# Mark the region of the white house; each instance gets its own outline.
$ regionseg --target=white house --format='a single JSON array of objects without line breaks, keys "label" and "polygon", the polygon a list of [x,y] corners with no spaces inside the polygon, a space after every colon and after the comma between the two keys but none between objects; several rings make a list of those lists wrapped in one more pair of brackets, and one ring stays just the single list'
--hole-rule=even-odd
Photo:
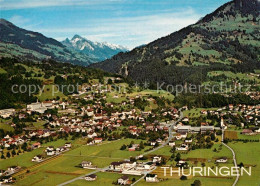
[{"label": "white house", "polygon": [[55,155],[55,151],[47,150],[46,154],[47,152],[47,156],[51,156]]},{"label": "white house", "polygon": [[95,181],[97,179],[97,175],[93,174],[87,176],[85,176],[85,180],[88,181]]},{"label": "white house", "polygon": [[163,157],[158,156],[154,156],[156,157],[153,157],[153,163],[160,163],[162,158]]},{"label": "white house", "polygon": [[156,174],[147,174],[145,178],[145,181],[148,182],[159,182],[159,181]]},{"label": "white house", "polygon": [[174,141],[170,141],[169,144],[170,148],[171,147],[175,146],[175,142]]},{"label": "white house", "polygon": [[102,142],[102,138],[94,138],[94,143],[101,143]]},{"label": "white house", "polygon": [[225,157],[223,157],[221,158],[216,160],[217,163],[225,163],[229,160]]},{"label": "white house", "polygon": [[70,142],[66,142],[65,144],[65,148],[71,148],[72,144]]},{"label": "white house", "polygon": [[128,176],[123,176],[118,179],[118,184],[123,185],[127,185],[129,181],[129,180]]},{"label": "white house", "polygon": [[88,168],[92,166],[92,162],[88,161],[82,161],[81,165],[83,169],[84,168]]},{"label": "white house", "polygon": [[43,159],[41,155],[39,155],[35,156],[32,160],[32,162],[39,162],[43,161]]},{"label": "white house", "polygon": [[181,146],[176,148],[176,150],[181,151],[187,151],[189,149],[187,144],[182,144]]}]

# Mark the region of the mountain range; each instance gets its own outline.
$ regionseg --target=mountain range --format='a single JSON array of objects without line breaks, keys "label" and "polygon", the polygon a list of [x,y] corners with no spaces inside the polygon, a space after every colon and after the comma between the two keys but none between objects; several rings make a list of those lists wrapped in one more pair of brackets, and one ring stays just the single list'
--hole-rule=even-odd
[{"label": "mountain range", "polygon": [[129,50],[128,49],[122,46],[116,45],[105,42],[99,43],[101,42],[94,42],[87,39],[78,35],[76,35],[70,40],[67,38],[66,40],[62,41],[62,44],[75,51],[80,52],[98,60],[98,61],[102,61],[112,57],[113,56],[121,52],[125,52]]},{"label": "mountain range", "polygon": [[65,41],[61,42],[51,38],[46,37],[40,33],[26,30],[18,27],[8,21],[4,19],[0,19],[0,57],[15,57],[20,59],[41,60],[47,59],[51,59],[62,62],[71,62],[69,63],[85,66],[107,59],[118,53],[127,51],[127,49],[123,47],[111,44],[105,43],[96,43],[88,40],[76,35],[70,40],[66,39]]},{"label": "mountain range", "polygon": [[109,72],[116,73],[129,77],[136,81],[164,82],[172,84],[190,82],[199,82],[207,77],[207,72],[212,69],[219,70],[231,70],[236,71],[251,70],[254,68],[259,68],[260,50],[259,2],[256,0],[234,0],[223,5],[212,13],[205,16],[196,23],[141,47],[138,47],[126,53],[120,53],[103,62],[91,65],[91,67],[103,69]]}]

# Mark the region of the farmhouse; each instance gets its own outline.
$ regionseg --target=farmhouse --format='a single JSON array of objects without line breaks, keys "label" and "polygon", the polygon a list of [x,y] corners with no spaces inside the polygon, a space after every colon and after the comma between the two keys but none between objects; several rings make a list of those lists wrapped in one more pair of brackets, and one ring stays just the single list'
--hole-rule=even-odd
[{"label": "farmhouse", "polygon": [[41,147],[41,143],[39,142],[35,142],[37,143],[32,144],[31,148],[32,146],[32,149],[36,149]]},{"label": "farmhouse", "polygon": [[101,143],[102,142],[102,138],[94,138],[94,143]]},{"label": "farmhouse", "polygon": [[82,161],[81,165],[83,169],[84,168],[88,168],[92,166],[92,162],[88,161]]},{"label": "farmhouse", "polygon": [[182,144],[181,146],[176,148],[176,150],[181,151],[187,151],[189,149],[187,144]]},{"label": "farmhouse", "polygon": [[159,182],[159,181],[156,174],[147,174],[145,178],[145,181],[148,182]]},{"label": "farmhouse", "polygon": [[250,129],[244,129],[242,132],[242,134],[247,135],[252,135],[253,133],[254,132]]},{"label": "farmhouse", "polygon": [[32,160],[32,162],[39,162],[43,161],[43,159],[41,155],[39,155],[35,156]]},{"label": "farmhouse", "polygon": [[66,142],[65,144],[65,148],[71,148],[71,146],[72,146],[70,142]]},{"label": "farmhouse", "polygon": [[225,163],[229,160],[225,157],[223,157],[218,159],[215,161],[218,163]]},{"label": "farmhouse", "polygon": [[119,162],[113,162],[109,165],[109,169],[115,171],[120,171],[121,169],[121,164],[123,163]]},{"label": "farmhouse", "polygon": [[169,144],[170,148],[171,147],[175,146],[175,142],[174,141],[170,141]]},{"label": "farmhouse", "polygon": [[121,177],[117,180],[118,184],[123,185],[127,185],[129,183],[129,179],[128,176],[123,176]]},{"label": "farmhouse", "polygon": [[97,179],[97,175],[93,174],[87,176],[85,176],[85,180],[88,181],[95,181]]},{"label": "farmhouse", "polygon": [[182,167],[187,168],[189,166],[186,161],[182,160],[181,160],[177,162],[176,166],[178,167]]},{"label": "farmhouse", "polygon": [[153,157],[153,163],[160,163],[162,158],[163,157],[158,156],[154,156],[156,157]]}]

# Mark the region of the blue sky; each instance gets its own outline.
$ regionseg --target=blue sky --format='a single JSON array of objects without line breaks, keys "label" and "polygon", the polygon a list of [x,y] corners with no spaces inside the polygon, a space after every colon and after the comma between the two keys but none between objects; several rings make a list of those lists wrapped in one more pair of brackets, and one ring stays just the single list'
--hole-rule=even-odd
[{"label": "blue sky", "polygon": [[156,39],[167,35],[184,27],[196,22],[202,17],[211,12],[230,0],[55,0],[0,0],[0,17],[6,19],[23,28],[35,31],[40,32],[48,37],[54,38],[60,41],[66,38],[72,38],[76,33],[94,41],[104,41],[125,46],[130,48],[151,42]]}]

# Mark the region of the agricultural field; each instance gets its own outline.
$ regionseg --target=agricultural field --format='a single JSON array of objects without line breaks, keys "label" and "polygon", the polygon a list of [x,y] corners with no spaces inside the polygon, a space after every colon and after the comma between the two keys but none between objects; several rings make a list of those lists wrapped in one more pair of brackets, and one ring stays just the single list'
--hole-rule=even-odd
[{"label": "agricultural field", "polygon": [[184,117],[195,118],[201,116],[201,113],[199,113],[203,110],[216,110],[219,108],[196,108],[192,109],[183,111]]},{"label": "agricultural field", "polygon": [[[85,185],[87,186],[89,185],[94,186],[92,185],[99,186],[112,186],[114,185],[113,182],[117,182],[117,179],[124,175],[120,174],[104,172],[98,172],[100,173],[96,173],[97,177],[97,180],[92,182],[89,182],[85,180],[78,180],[70,184],[67,185],[70,186],[81,186]],[[128,176],[130,180],[137,180],[141,177],[139,176],[126,175]]]},{"label": "agricultural field", "polygon": [[220,76],[220,75],[224,75],[230,79],[230,80],[232,79],[247,80],[253,80],[253,81],[255,80],[256,82],[260,82],[260,80],[256,77],[249,74],[241,73],[235,73],[228,71],[211,71],[213,72],[209,72],[208,75],[209,77]]},{"label": "agricultural field", "polygon": [[240,186],[248,185],[253,186],[259,186],[260,180],[260,155],[259,157],[260,151],[260,146],[259,142],[250,143],[236,142],[231,142],[227,144],[232,148],[233,148],[236,154],[236,156],[238,164],[242,161],[245,167],[251,166],[252,168],[252,174],[251,176],[245,175],[240,177],[237,185]]},{"label": "agricultural field", "polygon": [[107,166],[113,161],[118,161],[123,160],[132,156],[137,156],[145,151],[140,151],[130,152],[126,150],[122,151],[121,152],[120,147],[124,144],[128,145],[132,141],[139,144],[141,140],[123,139],[122,140],[112,141],[113,142],[106,141],[101,144],[92,146],[83,145],[84,141],[80,140],[73,141],[73,149],[57,157],[52,160],[38,164],[30,161],[35,155],[42,154],[45,148],[46,147],[52,145],[55,147],[63,146],[66,142],[66,140],[59,140],[43,144],[43,147],[14,157],[9,159],[4,160],[0,160],[0,169],[4,169],[8,167],[13,165],[17,165],[28,168],[30,171],[25,174],[27,175],[19,175],[17,178],[17,185],[26,185],[30,184],[45,185],[56,185],[60,183],[64,182],[78,176],[86,174],[94,170],[83,169],[78,166],[83,161],[92,161],[93,164],[99,167]]},{"label": "agricultural field", "polygon": [[[124,93],[120,94],[117,92],[112,92],[108,94],[107,95],[107,100],[108,102],[121,103],[122,101],[126,101],[126,97],[135,97],[139,95],[143,96],[144,97],[155,96],[161,96],[172,101],[173,99],[174,101],[174,96],[171,94],[165,91],[158,91],[157,93],[157,90],[144,90],[142,91],[135,91],[132,93],[122,94]],[[119,97],[114,97],[114,96],[118,96]],[[122,91],[124,91],[123,88]]]},{"label": "agricultural field", "polygon": [[[220,186],[218,185],[225,186],[230,186],[235,181],[232,179],[223,178],[225,179],[214,178],[196,177],[194,178],[183,181],[178,178],[172,179],[167,179],[164,181],[160,183],[164,185],[165,186],[170,186],[174,185],[183,186],[188,186],[192,184],[195,180],[200,180],[202,185],[208,186],[206,185],[215,186]],[[152,183],[148,183],[144,181],[146,180],[143,180],[136,184],[138,186],[153,186],[156,184]]]},{"label": "agricultural field", "polygon": [[[138,142],[138,144],[142,141],[140,140],[127,139],[123,139],[121,140],[104,142],[103,144],[92,146],[82,146],[71,151],[65,154],[65,156],[78,157],[83,157],[85,161],[92,161],[93,164],[98,166],[99,167],[103,167],[108,165],[112,162],[115,161],[119,161],[126,158],[138,156],[144,152],[144,150],[140,151],[133,151],[131,152],[127,150],[120,150],[120,149],[123,144],[128,145],[133,141],[137,144]],[[151,147],[149,147],[144,148],[147,149]]]},{"label": "agricultural field", "polygon": [[259,134],[257,135],[258,134],[254,135],[249,135],[241,134],[242,130],[243,129],[238,130],[232,129],[234,130],[226,130],[225,133],[224,137],[228,139],[235,140],[239,139],[246,140],[260,140],[260,136]]},{"label": "agricultural field", "polygon": [[37,96],[39,100],[40,101],[44,101],[48,99],[54,99],[58,97],[63,98],[67,97],[60,91],[59,91],[57,87],[53,85],[45,85],[42,94],[40,91],[39,94]]},{"label": "agricultural field", "polygon": [[3,68],[0,68],[0,74],[7,73]]},{"label": "agricultural field", "polygon": [[[27,168],[36,164],[30,160],[37,155],[42,154],[44,153],[45,147],[50,146],[58,147],[64,145],[67,141],[62,139],[58,139],[60,140],[50,142],[43,144],[41,148],[33,150],[33,151],[23,153],[18,156],[15,156],[11,158],[7,159],[0,159],[0,169],[5,169],[11,166],[17,165],[23,167]],[[73,141],[74,146],[77,146],[79,142],[77,141]],[[33,143],[32,141],[31,143]]]},{"label": "agricultural field", "polygon": [[4,119],[0,118],[0,129],[3,129],[5,131],[14,131],[14,129],[11,125],[11,121],[13,120],[9,119]]},{"label": "agricultural field", "polygon": [[225,139],[229,139],[234,140],[238,139],[238,135],[236,131],[225,131],[224,136]]}]

